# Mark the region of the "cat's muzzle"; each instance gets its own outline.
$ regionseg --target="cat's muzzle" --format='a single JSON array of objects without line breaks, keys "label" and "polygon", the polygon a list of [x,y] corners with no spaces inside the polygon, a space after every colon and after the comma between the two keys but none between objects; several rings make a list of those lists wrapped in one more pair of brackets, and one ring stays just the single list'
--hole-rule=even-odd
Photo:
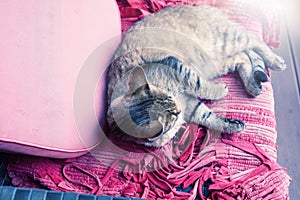
[{"label": "cat's muzzle", "polygon": [[147,139],[149,142],[153,142],[161,138],[164,134],[163,128],[161,131],[151,137],[148,137]]}]

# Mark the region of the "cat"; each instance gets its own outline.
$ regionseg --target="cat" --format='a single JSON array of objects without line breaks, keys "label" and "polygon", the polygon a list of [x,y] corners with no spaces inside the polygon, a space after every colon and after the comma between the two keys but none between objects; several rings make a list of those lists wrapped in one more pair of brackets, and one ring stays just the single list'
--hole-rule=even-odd
[{"label": "cat", "polygon": [[136,138],[135,142],[148,146],[159,147],[164,145],[170,141],[184,123],[195,123],[206,127],[210,129],[228,133],[242,132],[246,127],[244,123],[237,119],[233,120],[218,116],[203,103],[200,99],[219,100],[226,96],[228,89],[225,84],[212,82],[210,80],[235,71],[239,74],[247,92],[254,97],[258,96],[262,89],[262,82],[268,81],[265,71],[266,67],[275,70],[284,70],[286,66],[283,59],[275,54],[256,36],[233,23],[219,9],[209,6],[193,6],[184,5],[165,8],[158,12],[150,15],[133,25],[124,36],[114,55],[107,74],[107,94],[108,100],[107,119],[111,129],[120,129],[130,137]]}]

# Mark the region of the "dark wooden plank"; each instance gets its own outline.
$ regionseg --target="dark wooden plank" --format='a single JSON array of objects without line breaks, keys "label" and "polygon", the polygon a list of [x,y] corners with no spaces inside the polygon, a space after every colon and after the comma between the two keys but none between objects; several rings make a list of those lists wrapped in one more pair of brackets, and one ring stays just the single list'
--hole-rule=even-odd
[{"label": "dark wooden plank", "polygon": [[287,28],[288,24],[286,22],[283,26],[281,34],[281,47],[275,51],[285,59],[288,67],[284,72],[272,72],[272,82],[274,90],[275,102],[275,109],[278,134],[278,138],[277,142],[278,146],[278,162],[289,170],[288,173],[293,179],[289,189],[290,195],[290,199],[299,199],[300,193],[299,187],[300,179],[300,131],[300,117],[299,92],[295,60],[300,58],[293,57],[294,53],[291,48],[289,35]]}]

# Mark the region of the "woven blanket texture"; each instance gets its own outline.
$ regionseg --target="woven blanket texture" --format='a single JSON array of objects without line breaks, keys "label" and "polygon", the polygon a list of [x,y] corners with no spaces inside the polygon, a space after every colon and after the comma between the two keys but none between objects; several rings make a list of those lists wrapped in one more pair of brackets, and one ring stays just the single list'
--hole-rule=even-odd
[{"label": "woven blanket texture", "polygon": [[[192,124],[185,124],[172,141],[160,149],[152,149],[120,141],[112,142],[105,137],[101,144],[89,153],[78,158],[63,160],[21,155],[12,155],[9,160],[8,171],[14,185],[19,187],[40,188],[45,188],[53,190],[105,195],[109,195],[129,197],[139,197],[147,199],[229,199],[288,199],[288,187],[291,180],[285,169],[276,162],[277,156],[276,139],[277,135],[274,108],[273,92],[270,80],[263,84],[262,94],[255,98],[251,98],[246,92],[237,74],[233,73],[215,80],[226,83],[230,91],[223,100],[205,102],[210,108],[220,115],[233,119],[240,119],[246,123],[247,128],[244,132],[236,134],[218,134]],[[187,0],[117,0],[120,10],[122,22],[122,31],[126,31],[133,23],[147,15],[168,6],[184,4],[195,5],[203,4],[215,6],[225,12],[231,20],[251,31],[258,36],[272,48],[279,46],[279,22],[278,11],[255,1]]]}]

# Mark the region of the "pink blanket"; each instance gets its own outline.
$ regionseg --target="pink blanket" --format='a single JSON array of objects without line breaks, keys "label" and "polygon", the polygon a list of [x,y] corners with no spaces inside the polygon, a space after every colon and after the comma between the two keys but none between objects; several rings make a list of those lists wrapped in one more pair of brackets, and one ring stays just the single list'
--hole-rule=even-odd
[{"label": "pink blanket", "polygon": [[[247,95],[237,75],[234,73],[223,77],[218,80],[226,83],[229,88],[229,93],[227,97],[219,101],[211,101],[206,103],[218,114],[226,117],[243,120],[248,127],[243,133],[230,135],[212,133],[204,128],[193,125],[184,125],[173,141],[169,143],[160,149],[152,149],[133,145],[120,141],[113,143],[106,138],[96,149],[85,155],[74,159],[62,160],[19,155],[11,156],[8,167],[9,174],[15,186],[23,187],[46,188],[54,190],[131,197],[140,197],[150,199],[244,199],[288,199],[288,186],[291,180],[284,169],[276,163],[277,154],[276,137],[277,137],[272,86],[270,82],[264,83],[262,94],[256,98],[252,98]],[[210,4],[223,10],[235,22],[253,32],[263,39],[271,47],[277,47],[279,34],[277,10],[253,3],[246,3],[246,1],[190,0],[191,1],[167,0],[117,0],[121,12],[123,31],[127,30],[133,22],[152,12],[157,11],[166,6],[185,4]]]}]

